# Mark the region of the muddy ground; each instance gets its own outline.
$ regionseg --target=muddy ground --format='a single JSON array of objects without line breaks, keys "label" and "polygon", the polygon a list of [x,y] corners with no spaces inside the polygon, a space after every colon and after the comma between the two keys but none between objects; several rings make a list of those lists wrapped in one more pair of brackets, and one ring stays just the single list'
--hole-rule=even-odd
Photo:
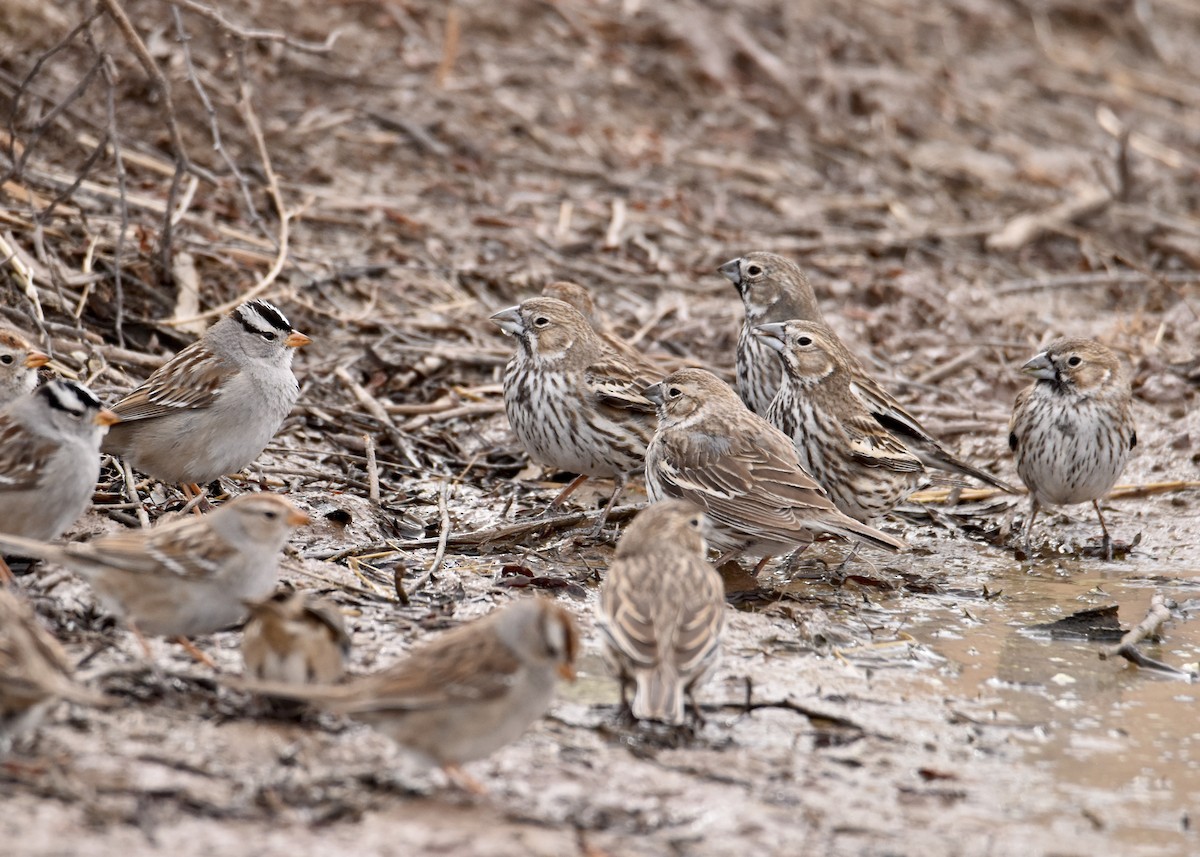
[{"label": "muddy ground", "polygon": [[[1138,622],[1156,592],[1180,603],[1151,655],[1180,668],[1200,660],[1200,623],[1189,621],[1200,576],[1197,504],[1200,209],[1200,14],[1188,0],[1023,0],[730,2],[229,2],[220,9],[184,2],[91,3],[10,1],[0,22],[0,234],[5,242],[0,315],[42,335],[60,363],[115,397],[193,336],[185,320],[256,290],[276,301],[315,342],[298,357],[303,400],[261,462],[225,486],[284,489],[318,521],[294,539],[283,577],[336,599],[354,630],[353,672],[370,672],[425,638],[530,590],[523,568],[579,618],[587,643],[580,679],[526,738],[470,768],[491,794],[473,799],[409,764],[382,736],[330,717],[278,722],[168,644],[156,642],[158,672],[71,576],[47,569],[20,582],[91,680],[123,701],[108,713],[63,706],[0,774],[3,854],[265,853],[486,854],[1170,855],[1196,853],[1200,775],[1195,686],[1097,655],[1107,642],[1024,632],[1084,608],[1115,604],[1126,627]],[[1020,363],[1056,334],[1095,336],[1119,350],[1134,370],[1140,447],[1105,515],[1130,552],[1108,563],[1089,551],[1097,530],[1086,508],[1045,520],[1033,557],[1014,550],[1024,502],[989,496],[950,507],[931,497],[886,525],[916,546],[902,558],[865,554],[840,585],[831,580],[844,549],[823,544],[792,578],[770,566],[756,591],[732,579],[725,661],[701,695],[708,721],[690,742],[620,727],[590,616],[619,526],[597,543],[585,534],[606,486],[574,496],[576,517],[531,534],[512,530],[551,499],[561,480],[529,466],[502,416],[498,373],[511,348],[485,317],[561,277],[589,285],[614,327],[647,348],[727,371],[742,310],[715,266],[753,247],[788,253],[808,267],[832,324],[929,426],[966,455],[1016,480],[1004,439]],[[73,538],[135,523],[113,470]],[[241,670],[235,631],[199,641],[226,673]],[[180,504],[172,489],[143,484],[138,491],[152,518]],[[381,501],[370,501],[365,435],[377,451]],[[138,48],[170,86],[170,102],[147,76]],[[139,40],[114,24],[123,8]]]}]

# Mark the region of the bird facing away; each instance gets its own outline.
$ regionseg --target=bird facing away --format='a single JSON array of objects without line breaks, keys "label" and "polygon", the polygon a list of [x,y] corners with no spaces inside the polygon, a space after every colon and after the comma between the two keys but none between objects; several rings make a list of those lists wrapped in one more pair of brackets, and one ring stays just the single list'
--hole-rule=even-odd
[{"label": "bird facing away", "polygon": [[829,327],[819,322],[790,321],[760,325],[753,332],[762,342],[779,352],[785,372],[778,392],[767,413],[767,420],[792,439],[804,468],[823,486],[839,510],[863,523],[888,513],[927,481],[923,463],[877,421],[853,391],[853,358]]},{"label": "bird facing away", "polygon": [[517,738],[550,707],[558,677],[572,680],[579,643],[574,622],[566,611],[547,599],[527,597],[441,635],[381,672],[332,687],[304,687],[275,683],[232,683],[242,689],[311,703],[371,725],[428,762],[443,768],[454,781],[475,792],[483,789],[458,766],[486,756]]},{"label": "bird facing away", "polygon": [[247,613],[243,601],[264,598],[275,589],[279,554],[293,527],[308,523],[309,518],[281,496],[265,493],[241,495],[204,516],[186,516],[149,529],[123,531],[86,542],[54,544],[0,534],[0,546],[67,567],[88,581],[103,605],[146,633],[173,638],[212,633],[242,620]]},{"label": "bird facing away", "polygon": [[644,391],[658,406],[659,427],[646,452],[646,483],[652,501],[672,497],[688,500],[704,510],[710,525],[710,542],[729,557],[740,552],[765,557],[780,554],[811,542],[816,535],[830,532],[851,540],[860,539],[893,552],[907,548],[906,543],[853,519],[838,510],[821,487],[804,470],[792,440],[748,409],[728,385],[703,369],[683,369]]},{"label": "bird facing away", "polygon": [[795,319],[820,322],[824,320],[818,305],[812,285],[804,271],[795,263],[783,256],[763,251],[753,251],[720,265],[719,272],[732,282],[743,302],[745,314],[736,349],[736,363],[738,391],[745,405],[764,418],[781,382],[782,368],[777,358],[765,344],[753,335],[753,329],[761,324]]},{"label": "bird facing away", "polygon": [[1089,339],[1060,339],[1025,363],[1021,371],[1035,379],[1033,385],[1018,393],[1010,423],[1009,445],[1015,456],[1018,474],[1029,490],[1032,504],[1024,538],[1028,546],[1035,518],[1043,505],[1057,506],[1091,502],[1100,521],[1106,552],[1111,559],[1112,543],[1098,501],[1110,491],[1124,469],[1137,440],[1133,418],[1131,383],[1115,353],[1104,345]]},{"label": "bird facing away", "polygon": [[78,686],[71,676],[71,667],[65,653],[55,638],[41,626],[27,603],[8,589],[0,588],[0,758],[6,753],[17,735],[36,727],[46,712],[60,699],[91,705],[107,705],[110,701],[102,695]]},{"label": "bird facing away", "polygon": [[108,434],[103,451],[126,458],[135,469],[164,482],[188,484],[206,483],[246,467],[260,455],[297,402],[300,389],[291,368],[294,349],[312,342],[307,336],[292,329],[290,322],[276,307],[264,300],[252,300],[242,304],[213,325],[201,338],[182,350],[112,408],[121,419],[121,426]]},{"label": "bird facing away", "polygon": [[513,431],[532,458],[538,463],[581,475],[556,499],[555,506],[587,476],[613,477],[618,483],[597,527],[599,531],[629,476],[643,470],[646,445],[654,430],[654,406],[640,392],[653,379],[603,343],[579,311],[558,299],[538,297],[492,315],[491,320],[517,339],[517,350],[506,366],[504,377],[505,409]]},{"label": "bird facing away", "polygon": [[37,369],[49,362],[49,356],[33,348],[22,334],[7,328],[0,328],[0,409],[15,399],[32,391],[37,386]]},{"label": "bird facing away", "polygon": [[[636,718],[678,725],[685,721],[685,697],[694,701],[693,690],[705,680],[717,662],[724,619],[725,592],[722,578],[706,560],[707,547],[703,536],[704,516],[700,509],[686,501],[665,499],[640,512],[622,536],[600,594],[597,616],[609,663],[620,682],[622,707]],[[634,686],[633,704],[628,703],[627,690]]]},{"label": "bird facing away", "polygon": [[301,591],[284,588],[265,600],[248,604],[250,615],[243,632],[242,651],[246,674],[258,680],[300,684],[331,684],[342,676],[352,643],[341,613],[333,603]]},{"label": "bird facing away", "polygon": [[106,430],[118,419],[84,386],[71,381],[55,380],[12,401],[0,414],[0,532],[40,540],[56,539],[82,515],[90,504],[100,471],[100,444]]}]

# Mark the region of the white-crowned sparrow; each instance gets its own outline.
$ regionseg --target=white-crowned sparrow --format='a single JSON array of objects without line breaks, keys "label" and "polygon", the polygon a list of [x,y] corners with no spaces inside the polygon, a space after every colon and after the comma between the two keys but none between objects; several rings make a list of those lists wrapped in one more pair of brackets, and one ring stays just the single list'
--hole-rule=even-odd
[{"label": "white-crowned sparrow", "polygon": [[249,604],[250,616],[243,631],[242,652],[246,674],[258,680],[294,684],[331,684],[342,676],[351,641],[341,613],[333,603],[298,590],[282,589],[265,600]]},{"label": "white-crowned sparrow", "polygon": [[106,438],[103,451],[126,458],[134,468],[164,482],[190,484],[205,483],[248,466],[261,453],[296,403],[300,389],[291,368],[293,349],[310,343],[309,337],[293,330],[285,315],[265,300],[252,300],[242,304],[212,326],[201,339],[181,351],[113,407],[123,423]]},{"label": "white-crowned sparrow", "polygon": [[0,531],[41,541],[57,538],[84,513],[91,500],[100,469],[100,444],[105,430],[118,419],[85,387],[72,381],[55,380],[11,402],[0,414]]},{"label": "white-crowned sparrow", "polygon": [[0,757],[7,751],[13,739],[23,732],[35,727],[50,707],[60,699],[95,705],[103,705],[109,702],[104,696],[77,685],[72,678],[70,663],[56,639],[40,625],[27,603],[9,590],[0,587]]},{"label": "white-crowned sparrow", "polygon": [[[622,536],[600,594],[597,615],[610,665],[620,681],[622,706],[636,718],[681,725],[685,718],[685,697],[692,698],[695,687],[703,681],[716,663],[724,620],[725,593],[722,578],[705,560],[707,547],[703,535],[704,515],[695,505],[678,499],[657,502],[639,513]],[[632,705],[627,702],[628,686],[634,686]]]},{"label": "white-crowned sparrow", "polygon": [[244,601],[264,598],[275,589],[279,556],[292,527],[308,523],[308,517],[279,495],[259,493],[243,495],[202,516],[186,516],[150,529],[124,531],[83,543],[52,544],[0,534],[0,546],[68,567],[88,581],[105,607],[123,616],[145,633],[176,638],[211,633],[241,621],[247,613]]},{"label": "white-crowned sparrow", "polygon": [[16,398],[33,390],[37,383],[37,369],[49,362],[49,357],[33,348],[22,334],[10,329],[0,328],[0,407],[3,407]]},{"label": "white-crowned sparrow", "polygon": [[457,782],[472,791],[482,790],[458,766],[486,756],[520,736],[531,723],[544,714],[552,699],[557,678],[573,679],[578,640],[574,622],[566,611],[549,600],[533,598],[518,601],[442,635],[381,672],[334,687],[299,687],[276,683],[264,684],[233,683],[243,688],[275,696],[305,701],[368,723],[430,763],[440,766]]}]

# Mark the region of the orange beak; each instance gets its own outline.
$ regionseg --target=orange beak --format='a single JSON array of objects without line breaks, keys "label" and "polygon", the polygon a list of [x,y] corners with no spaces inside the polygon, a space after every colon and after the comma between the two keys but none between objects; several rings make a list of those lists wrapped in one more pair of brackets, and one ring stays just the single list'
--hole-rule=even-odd
[{"label": "orange beak", "polygon": [[296,348],[302,347],[312,342],[311,338],[297,331],[292,331],[284,341],[284,343],[287,347]]},{"label": "orange beak", "polygon": [[104,408],[98,412],[94,420],[95,424],[107,427],[115,424],[121,422],[121,417],[111,410]]},{"label": "orange beak", "polygon": [[561,663],[557,669],[558,675],[563,679],[567,681],[574,682],[576,679],[576,672],[572,664],[568,663]]},{"label": "orange beak", "polygon": [[50,362],[50,357],[42,352],[34,351],[30,351],[27,356],[24,365],[28,368],[39,368]]},{"label": "orange beak", "polygon": [[290,526],[301,526],[308,525],[311,521],[310,517],[305,513],[297,509],[293,509],[288,513],[287,522]]}]

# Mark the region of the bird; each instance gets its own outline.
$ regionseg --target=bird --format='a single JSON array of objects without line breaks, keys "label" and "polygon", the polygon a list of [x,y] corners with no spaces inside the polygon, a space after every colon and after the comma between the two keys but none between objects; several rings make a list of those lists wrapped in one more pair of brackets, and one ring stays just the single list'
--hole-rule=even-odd
[{"label": "bird", "polygon": [[281,589],[264,600],[246,604],[251,614],[244,628],[241,648],[246,674],[257,680],[302,684],[330,684],[341,678],[351,646],[351,640],[341,613],[333,603],[299,590]]},{"label": "bird", "polygon": [[645,475],[651,501],[672,497],[688,500],[704,510],[710,525],[709,542],[724,554],[717,564],[742,552],[765,558],[811,543],[814,536],[829,532],[851,540],[858,539],[893,552],[907,549],[907,543],[859,522],[839,511],[819,484],[802,468],[793,440],[747,408],[730,386],[703,369],[691,368],[677,371],[643,392],[658,408],[658,428],[647,449]]},{"label": "bird", "polygon": [[[736,285],[747,310],[737,346],[738,391],[750,409],[765,418],[782,379],[782,365],[777,354],[753,330],[760,325],[794,320],[824,323],[810,282],[799,266],[784,257],[756,250],[726,263],[718,269]],[[1007,493],[1021,493],[1010,484],[957,458],[924,428],[917,419],[875,380],[859,360],[846,350],[852,373],[851,390],[886,431],[894,436],[927,467],[971,477]]]},{"label": "bird", "polygon": [[100,446],[103,435],[118,418],[86,387],[73,381],[55,380],[24,394],[0,410],[0,532],[42,541],[56,539],[85,512],[91,501],[100,471]]},{"label": "bird", "polygon": [[654,430],[655,408],[640,392],[655,378],[608,348],[577,309],[558,299],[537,297],[492,315],[490,319],[518,340],[514,356],[506,365],[503,381],[505,409],[513,431],[532,458],[542,464],[580,475],[550,505],[556,507],[589,476],[613,478],[617,485],[594,530],[598,533],[630,476],[643,470],[646,446]]},{"label": "bird", "polygon": [[58,544],[0,534],[0,546],[67,567],[88,581],[104,607],[124,617],[140,638],[140,632],[174,638],[198,659],[205,660],[184,638],[214,632],[241,621],[246,616],[245,600],[263,599],[275,589],[279,555],[292,528],[309,522],[308,517],[283,496],[254,492],[237,497],[202,516],[183,516],[149,529],[123,531],[89,541]]},{"label": "bird", "polygon": [[558,677],[572,681],[580,642],[574,621],[565,610],[547,599],[526,597],[439,636],[384,670],[334,686],[299,686],[280,683],[229,682],[231,687],[309,703],[369,724],[428,763],[442,768],[452,780],[469,791],[483,793],[482,786],[461,769],[461,765],[484,757],[519,737],[550,706]]},{"label": "bird", "polygon": [[312,339],[294,330],[284,314],[266,300],[254,299],[241,304],[217,322],[198,340],[182,350],[111,408],[121,419],[120,427],[109,433],[102,451],[127,459],[132,467],[160,481],[197,487],[244,468],[259,456],[298,400],[299,386],[291,368],[293,349],[309,344]]},{"label": "bird", "polygon": [[50,359],[47,355],[33,348],[23,335],[16,331],[8,328],[0,328],[0,409],[21,395],[31,392],[37,385],[37,370],[48,363]]},{"label": "bird", "polygon": [[1112,558],[1112,542],[1098,502],[1118,480],[1138,440],[1133,418],[1131,382],[1115,352],[1100,343],[1086,338],[1059,339],[1025,363],[1021,371],[1035,380],[1017,395],[1010,424],[1009,445],[1015,457],[1018,474],[1030,492],[1031,508],[1025,531],[1025,545],[1028,550],[1034,522],[1042,506],[1060,506],[1091,502],[1100,523],[1106,555]]},{"label": "bird", "polygon": [[60,644],[37,620],[28,603],[8,589],[0,588],[0,758],[6,753],[19,735],[35,728],[50,708],[61,699],[92,706],[106,706],[112,702],[108,698],[76,683],[72,676],[72,668]]},{"label": "bird", "polygon": [[782,382],[765,418],[793,440],[803,468],[819,482],[840,511],[864,523],[888,513],[929,480],[923,463],[877,421],[853,391],[853,358],[831,329],[820,322],[792,321],[757,325],[752,332],[762,342],[779,353],[785,371]]},{"label": "bird", "polygon": [[[663,500],[640,511],[623,535],[601,589],[597,612],[598,625],[605,645],[606,659],[620,681],[622,709],[638,720],[653,720],[677,726],[685,722],[685,696],[694,701],[693,690],[706,679],[717,662],[724,621],[725,592],[721,575],[706,562],[705,515],[695,504],[680,500]],[[631,705],[627,699],[629,686],[635,688]]]},{"label": "bird", "polygon": [[738,392],[748,408],[764,418],[781,382],[782,369],[778,359],[764,343],[753,335],[753,329],[760,324],[796,320],[824,322],[811,282],[805,272],[795,263],[784,256],[763,251],[753,251],[722,264],[717,270],[734,284],[743,302],[745,313],[736,348],[736,372]]}]

